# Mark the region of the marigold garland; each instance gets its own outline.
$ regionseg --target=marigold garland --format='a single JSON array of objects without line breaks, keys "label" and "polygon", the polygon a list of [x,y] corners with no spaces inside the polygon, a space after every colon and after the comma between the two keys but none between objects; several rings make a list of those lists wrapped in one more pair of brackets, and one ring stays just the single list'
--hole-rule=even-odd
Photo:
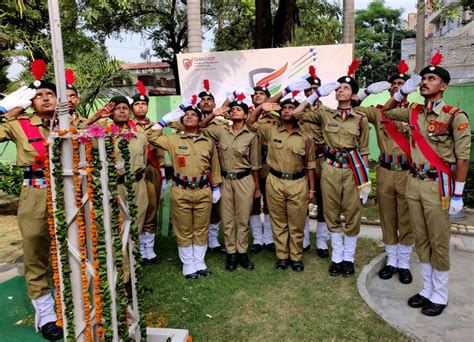
[{"label": "marigold garland", "polygon": [[[56,325],[62,328],[63,324],[62,308],[61,295],[61,287],[59,274],[58,255],[56,240],[56,234],[54,218],[54,211],[52,198],[51,185],[51,178],[50,167],[49,154],[44,162],[44,170],[47,187],[46,186],[47,200],[48,222],[50,238],[50,248],[51,262],[53,270],[53,282],[55,289],[55,309],[57,317]],[[46,140],[44,144],[48,152],[49,152],[48,146],[50,146]]]}]

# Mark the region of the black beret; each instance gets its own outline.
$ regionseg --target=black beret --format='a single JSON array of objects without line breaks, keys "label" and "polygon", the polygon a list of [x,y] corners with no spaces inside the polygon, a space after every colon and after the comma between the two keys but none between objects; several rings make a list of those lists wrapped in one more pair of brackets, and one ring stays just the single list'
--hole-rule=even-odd
[{"label": "black beret", "polygon": [[116,106],[117,106],[122,103],[126,104],[130,109],[130,103],[128,99],[124,96],[114,96],[110,101],[110,102],[114,102]]},{"label": "black beret", "polygon": [[280,105],[281,107],[287,104],[290,104],[295,106],[295,108],[299,106],[300,104],[300,102],[294,98],[288,98],[280,102]]},{"label": "black beret", "polygon": [[267,97],[270,97],[271,95],[269,89],[264,85],[260,86],[258,86],[254,87],[254,92],[257,91],[261,91],[265,93]]},{"label": "black beret", "polygon": [[73,90],[76,94],[77,95],[79,94],[78,91],[73,85],[67,84],[66,87],[66,89]]},{"label": "black beret", "polygon": [[148,104],[149,103],[149,99],[147,95],[143,95],[139,93],[138,93],[132,96],[132,105],[136,102],[140,101],[144,101]]},{"label": "black beret", "polygon": [[450,80],[450,76],[449,72],[445,69],[441,67],[437,66],[435,66],[429,65],[431,66],[427,66],[423,69],[421,71],[419,74],[421,76],[425,75],[423,74],[432,73],[438,75],[445,83],[449,84]]},{"label": "black beret", "polygon": [[[183,111],[184,112],[189,111],[193,111],[197,114],[199,122],[200,121],[202,120],[202,114],[198,107],[197,106],[189,105],[191,106],[187,106]],[[181,123],[183,122],[184,114],[180,119]]]},{"label": "black beret", "polygon": [[239,101],[234,101],[230,103],[229,108],[230,110],[233,107],[237,106],[242,108],[247,115],[249,110],[248,106],[245,102]]},{"label": "black beret", "polygon": [[396,79],[400,79],[406,81],[410,78],[410,75],[403,73],[398,73],[391,76],[388,81],[390,83],[394,82]]},{"label": "black beret", "polygon": [[352,93],[355,94],[357,94],[359,90],[359,86],[355,79],[349,76],[343,76],[338,79],[337,82],[342,83],[346,83],[350,85],[352,89]]},{"label": "black beret", "polygon": [[321,81],[319,77],[313,78],[315,77],[309,76],[311,77],[306,78],[306,80],[311,86],[318,85],[316,86],[321,86]]},{"label": "black beret", "polygon": [[213,100],[215,99],[212,93],[208,91],[203,91],[199,93],[198,96],[198,97],[202,99],[202,98],[206,96],[210,96]]},{"label": "black beret", "polygon": [[45,80],[35,80],[29,87],[33,89],[39,89],[43,88],[52,90],[55,94],[57,94],[56,89],[56,85],[53,83],[49,81]]}]

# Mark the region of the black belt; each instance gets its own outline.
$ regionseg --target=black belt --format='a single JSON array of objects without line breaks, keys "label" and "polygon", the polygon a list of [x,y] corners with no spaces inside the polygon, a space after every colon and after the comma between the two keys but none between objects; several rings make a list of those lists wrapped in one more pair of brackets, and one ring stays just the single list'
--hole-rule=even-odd
[{"label": "black belt", "polygon": [[198,182],[187,181],[179,178],[173,175],[173,179],[177,185],[179,185],[186,189],[193,189],[191,190],[201,189],[207,186],[209,186],[210,183],[208,178],[206,178]]},{"label": "black belt", "polygon": [[24,170],[24,179],[40,179],[45,177],[45,175],[43,171],[36,171],[28,170]]},{"label": "black belt", "polygon": [[283,173],[274,169],[270,167],[270,173],[278,178],[288,180],[296,180],[301,178],[305,176],[306,174],[305,170],[304,169],[296,173]]},{"label": "black belt", "polygon": [[334,155],[336,154],[326,153],[325,157],[328,159],[329,159],[334,162],[342,164],[348,164],[348,160],[347,156],[344,151],[344,155],[342,155],[342,154],[338,156]]},{"label": "black belt", "polygon": [[410,164],[406,163],[398,164],[400,163],[389,163],[382,161],[380,161],[380,166],[389,170],[396,171],[405,171],[410,169]]},{"label": "black belt", "polygon": [[247,170],[239,172],[228,172],[224,170],[221,170],[221,173],[224,178],[229,179],[241,179],[251,174],[251,169],[247,169]]},{"label": "black belt", "polygon": [[[135,182],[138,182],[144,178],[145,173],[144,171],[140,171],[134,174],[135,180]],[[125,182],[125,174],[117,176],[117,183],[120,184],[124,184]]]},{"label": "black belt", "polygon": [[434,169],[435,170],[429,170],[425,171],[421,170],[418,170],[414,168],[412,168],[411,167],[410,172],[413,176],[414,177],[423,180],[429,180],[436,181],[438,178],[438,171]]}]

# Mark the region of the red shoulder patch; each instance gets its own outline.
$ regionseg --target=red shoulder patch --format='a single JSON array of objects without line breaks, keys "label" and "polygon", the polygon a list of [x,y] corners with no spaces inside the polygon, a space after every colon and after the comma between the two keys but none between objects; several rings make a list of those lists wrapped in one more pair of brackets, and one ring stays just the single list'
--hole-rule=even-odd
[{"label": "red shoulder patch", "polygon": [[448,113],[452,115],[456,114],[461,111],[461,109],[457,107],[455,107],[448,105],[444,105],[442,109],[443,111]]},{"label": "red shoulder patch", "polygon": [[459,125],[458,124],[457,130],[460,131],[465,129],[469,127],[469,123],[468,122],[464,122],[466,123],[463,123]]}]

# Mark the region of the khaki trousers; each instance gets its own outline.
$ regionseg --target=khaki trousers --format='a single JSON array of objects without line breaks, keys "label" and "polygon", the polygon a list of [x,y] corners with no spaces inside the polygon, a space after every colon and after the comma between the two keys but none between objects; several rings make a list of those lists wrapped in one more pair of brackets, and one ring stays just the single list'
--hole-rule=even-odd
[{"label": "khaki trousers", "polygon": [[148,165],[145,170],[145,180],[146,184],[148,201],[148,205],[146,210],[145,219],[143,227],[143,231],[152,233],[156,233],[158,221],[158,217],[157,215],[160,199],[162,183],[161,180],[160,171],[151,165]]},{"label": "khaki trousers", "polygon": [[47,204],[46,189],[38,189],[30,187],[22,187],[20,195],[18,213],[18,223],[23,239],[24,267],[25,277],[27,285],[28,295],[30,299],[35,299],[51,292],[51,288],[48,284],[48,274],[50,247],[50,243],[49,228],[47,220],[48,215],[47,208]]},{"label": "khaki trousers", "polygon": [[[360,231],[362,207],[354,177],[353,172],[350,168],[336,168],[325,163],[322,165],[321,184],[321,190],[323,198],[324,214],[327,225],[330,232],[337,233],[343,232],[346,236],[357,236]],[[345,214],[345,224],[343,228],[340,214]]]},{"label": "khaki trousers", "polygon": [[448,210],[441,210],[441,200],[439,186],[436,181],[422,181],[409,175],[407,183],[407,199],[412,227],[415,240],[416,250],[421,263],[430,263],[432,267],[440,271],[449,271],[450,267],[449,251],[451,227]]},{"label": "khaki trousers", "polygon": [[289,258],[293,261],[301,261],[303,254],[303,248],[304,228],[308,203],[308,188],[306,176],[297,180],[283,180],[271,174],[267,175],[267,200],[273,232],[273,238],[275,243],[276,255],[278,259],[287,259]]},{"label": "khaki trousers", "polygon": [[383,242],[388,245],[394,245],[401,244],[409,246],[413,245],[414,241],[412,231],[410,224],[410,219],[406,197],[406,188],[407,180],[409,176],[408,171],[392,171],[382,167],[378,167],[376,177],[376,188],[380,218],[383,236]]},{"label": "khaki trousers", "polygon": [[248,246],[249,227],[248,225],[255,189],[255,184],[252,174],[240,179],[224,179],[220,189],[221,193],[220,210],[224,232],[225,243],[226,249],[228,254],[241,253],[246,253]]},{"label": "khaki trousers", "polygon": [[322,165],[324,161],[325,160],[321,157],[316,159],[315,178],[315,192],[316,190],[315,196],[317,208],[317,214],[316,218],[318,222],[325,222],[323,204],[321,187],[321,183]]},{"label": "khaki trousers", "polygon": [[200,246],[207,245],[208,235],[208,228],[210,217],[212,202],[212,192],[210,188],[206,188],[197,190],[181,189],[173,186],[171,192],[171,206],[173,226],[177,241],[178,247],[186,247],[192,244]]}]

